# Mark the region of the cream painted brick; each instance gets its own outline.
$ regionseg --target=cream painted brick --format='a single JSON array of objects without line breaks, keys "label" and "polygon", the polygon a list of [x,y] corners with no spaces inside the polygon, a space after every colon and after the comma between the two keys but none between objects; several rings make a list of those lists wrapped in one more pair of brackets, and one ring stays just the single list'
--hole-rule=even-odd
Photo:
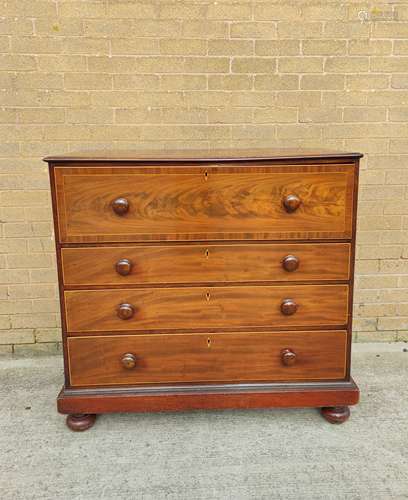
[{"label": "cream painted brick", "polygon": [[118,0],[120,1],[108,2],[106,8],[106,13],[108,18],[138,19],[155,19],[158,14],[158,7],[153,3],[146,3],[136,2],[122,1]]},{"label": "cream painted brick", "polygon": [[341,108],[331,107],[312,107],[307,106],[299,108],[299,123],[325,123],[342,122],[342,112]]},{"label": "cream painted brick", "polygon": [[15,344],[13,350],[14,356],[19,358],[22,357],[47,356],[51,355],[60,354],[61,350],[61,343],[49,342],[41,342],[43,343],[25,344]]},{"label": "cream painted brick", "polygon": [[300,139],[298,138],[315,139],[321,137],[321,127],[317,125],[311,125],[297,124],[295,125],[279,125],[277,128],[277,134],[278,138],[285,139]]},{"label": "cream painted brick", "polygon": [[34,343],[35,339],[33,330],[29,328],[25,329],[20,329],[4,330],[0,331],[0,344],[21,344]]},{"label": "cream painted brick", "polygon": [[208,79],[208,86],[209,90],[250,90],[252,87],[252,76],[242,75],[210,75]]},{"label": "cream painted brick", "polygon": [[18,2],[10,1],[4,2],[4,5],[2,5],[2,11],[3,15],[8,16],[19,16],[32,18],[47,17],[47,18],[56,16],[57,12],[55,3],[51,1],[44,1],[38,0],[34,1],[28,0],[19,0]]},{"label": "cream painted brick", "polygon": [[323,24],[322,22],[295,22],[283,21],[278,23],[277,31],[279,39],[296,39],[296,40],[308,38],[318,38],[322,36]]},{"label": "cream painted brick", "polygon": [[24,269],[35,268],[47,268],[51,267],[52,261],[51,256],[46,254],[18,254],[14,255],[10,253],[7,257],[7,265],[8,269],[16,269],[20,268]]},{"label": "cream painted brick", "polygon": [[198,39],[161,39],[160,42],[160,53],[166,55],[205,55],[207,52],[207,41]]},{"label": "cream painted brick", "polygon": [[34,20],[35,26],[35,31],[37,35],[67,36],[80,36],[84,34],[82,21],[81,19],[67,18],[60,18],[62,17],[53,20],[51,19],[46,19],[40,18]]},{"label": "cream painted brick", "polygon": [[35,339],[36,343],[50,342],[59,342],[61,339],[61,330],[58,328],[39,328],[34,331]]},{"label": "cream painted brick", "polygon": [[59,38],[51,37],[43,36],[45,37],[33,36],[27,36],[25,37],[11,37],[11,51],[15,53],[30,54],[39,54],[44,53],[53,54],[57,54],[62,52],[63,43],[63,39]]},{"label": "cream painted brick", "polygon": [[195,124],[200,124],[207,123],[208,119],[207,114],[207,110],[199,108],[166,108],[162,110],[161,117],[161,122],[164,123],[184,124],[188,123]]},{"label": "cream painted brick", "polygon": [[17,110],[12,108],[2,108],[4,109],[0,109],[0,123],[16,123],[17,119]]},{"label": "cream painted brick", "polygon": [[254,139],[273,140],[276,136],[276,126],[272,125],[238,125],[232,127],[232,138],[235,139],[245,140]]},{"label": "cream painted brick", "polygon": [[324,90],[341,90],[345,88],[345,79],[344,75],[302,75],[300,83],[300,88],[307,90],[315,90],[319,89]]},{"label": "cream painted brick", "polygon": [[36,97],[40,97],[37,95],[31,94],[18,93],[20,89],[40,89],[48,92],[51,90],[59,90],[63,89],[63,75],[54,73],[42,72],[35,73],[29,72],[31,73],[25,73],[17,74],[13,81],[12,87],[18,89],[15,94],[16,100],[16,104],[22,106],[33,106],[37,101]]},{"label": "cream painted brick", "polygon": [[281,73],[319,73],[323,71],[323,58],[319,57],[282,57],[278,59],[278,71]]},{"label": "cream painted brick", "polygon": [[300,48],[301,44],[299,40],[255,40],[255,54],[262,56],[269,56],[280,55],[285,56],[296,55],[300,55]]},{"label": "cream painted brick", "polygon": [[10,37],[6,36],[1,36],[0,34],[0,52],[9,52],[10,50]]},{"label": "cream painted brick", "polygon": [[200,38],[217,39],[221,38],[223,39],[227,38],[228,29],[228,25],[226,22],[212,21],[203,20],[197,21],[191,20],[193,21],[187,21],[182,23],[181,34],[184,38],[195,37]]},{"label": "cream painted brick", "polygon": [[241,2],[231,3],[214,2],[208,6],[207,18],[213,20],[230,20],[234,21],[241,20],[251,20],[252,16],[252,7],[250,2],[246,3]]},{"label": "cream painted brick", "polygon": [[376,107],[345,107],[344,110],[344,122],[382,122],[386,121],[386,108]]},{"label": "cream painted brick", "polygon": [[0,356],[9,357],[11,357],[13,353],[13,345],[0,345]]},{"label": "cream painted brick", "polygon": [[296,108],[288,108],[268,108],[256,109],[254,112],[254,123],[292,123],[297,122],[298,112]]},{"label": "cream painted brick", "polygon": [[113,123],[113,109],[95,108],[71,108],[66,110],[66,123],[71,124],[102,124]]},{"label": "cream painted brick", "polygon": [[369,61],[368,57],[334,57],[328,57],[325,62],[324,69],[326,72],[333,73],[349,73],[364,72],[368,71],[369,67]]},{"label": "cream painted brick", "polygon": [[369,332],[363,331],[359,331],[357,335],[357,342],[393,342],[397,340],[397,333],[394,331],[375,331]]},{"label": "cream painted brick", "polygon": [[68,0],[58,0],[58,13],[60,17],[75,18],[92,18],[105,17],[107,13],[106,10],[105,2],[98,1]]},{"label": "cream painted brick", "polygon": [[113,88],[112,77],[111,75],[102,73],[67,73],[64,77],[64,85],[66,89],[71,90],[108,90]]},{"label": "cream painted brick", "polygon": [[346,75],[346,90],[366,90],[385,89],[389,87],[390,78],[389,75],[365,74],[359,74],[355,75]]},{"label": "cream painted brick", "polygon": [[241,56],[245,56],[252,55],[254,51],[254,45],[253,41],[249,40],[208,40],[208,55],[232,56],[237,55]]},{"label": "cream painted brick", "polygon": [[184,66],[184,71],[188,73],[228,73],[230,68],[230,61],[228,58],[218,57],[191,57],[185,59]]},{"label": "cream painted brick", "polygon": [[231,69],[233,73],[272,73],[276,71],[276,58],[255,58],[233,58],[231,65]]},{"label": "cream painted brick", "polygon": [[324,26],[324,30],[323,31],[324,37],[344,38],[351,39],[358,39],[362,38],[365,39],[369,38],[370,32],[370,27],[369,23],[355,22],[347,22],[331,21],[327,21]]},{"label": "cream painted brick", "polygon": [[408,40],[394,40],[393,42],[389,41],[389,43],[393,43],[393,54],[398,55],[408,55]]},{"label": "cream painted brick", "polygon": [[408,22],[377,22],[379,23],[373,23],[372,37],[377,38],[388,38],[395,39],[399,38],[406,39],[408,36]]},{"label": "cream painted brick", "polygon": [[408,71],[408,57],[398,56],[393,57],[372,57],[370,60],[370,69],[377,72],[402,73]]},{"label": "cream painted brick", "polygon": [[232,23],[230,27],[230,34],[231,38],[246,38],[263,39],[267,39],[276,38],[276,24],[272,22],[242,22],[240,23]]},{"label": "cream painted brick", "polygon": [[314,5],[312,4],[310,5],[306,4],[302,6],[302,14],[303,18],[310,20],[342,20],[346,19],[348,13],[346,8],[344,4],[336,5],[328,3],[323,4],[319,3]]},{"label": "cream painted brick", "polygon": [[22,55],[4,54],[0,56],[0,71],[31,71],[36,70],[37,67],[35,57],[27,55]]},{"label": "cream painted brick", "polygon": [[254,86],[255,90],[299,90],[299,75],[256,75],[255,77]]},{"label": "cream painted brick", "polygon": [[401,106],[408,105],[408,91],[402,90],[398,91],[394,90],[386,90],[380,91],[367,93],[367,104],[372,105],[399,105]]},{"label": "cream painted brick", "polygon": [[74,71],[72,72],[86,71],[86,59],[84,56],[76,55],[41,55],[37,57],[37,61],[38,67],[40,71],[49,72],[65,72]]},{"label": "cream painted brick", "polygon": [[272,3],[266,2],[255,5],[254,12],[254,19],[261,21],[271,20],[280,21],[301,21],[301,11],[299,7],[295,5],[285,5],[277,3]]},{"label": "cream painted brick", "polygon": [[161,75],[159,84],[161,91],[176,90],[205,90],[207,87],[207,79],[206,75]]},{"label": "cream painted brick", "polygon": [[219,123],[224,124],[235,123],[251,123],[253,118],[253,110],[250,108],[236,108],[229,107],[225,108],[208,108],[208,123]]},{"label": "cream painted brick", "polygon": [[[114,89],[123,90],[150,90],[148,91],[158,90],[161,88],[160,81],[161,81],[159,75],[145,74],[147,75],[141,74],[140,75],[134,74],[114,74],[113,77],[113,85]],[[161,78],[178,78],[180,75],[170,76],[161,76]]]},{"label": "cream painted brick", "polygon": [[[62,53],[70,54],[91,55],[110,55],[110,40],[101,38],[81,37],[64,37],[62,47]],[[112,39],[112,46],[114,43],[116,39]]]},{"label": "cream painted brick", "polygon": [[9,35],[32,35],[34,32],[34,27],[32,19],[25,19],[21,17],[0,17],[0,34]]},{"label": "cream painted brick", "polygon": [[[392,49],[393,45],[391,40],[374,40],[370,39],[364,40],[359,39],[357,40],[349,40],[348,50],[350,55],[389,55],[392,53]],[[394,47],[394,54],[395,52],[395,45]]]},{"label": "cream painted brick", "polygon": [[64,109],[58,108],[17,108],[17,117],[18,123],[22,124],[39,123],[63,123],[65,119],[65,114]]},{"label": "cream painted brick", "polygon": [[347,52],[347,40],[322,39],[320,40],[302,40],[302,50],[304,55],[345,55]]},{"label": "cream painted brick", "polygon": [[391,78],[391,88],[396,89],[408,89],[408,75],[402,74],[398,75],[392,75]]},{"label": "cream painted brick", "polygon": [[395,318],[389,317],[379,318],[378,321],[378,329],[381,330],[407,330],[408,326],[408,316],[404,317],[393,317]]},{"label": "cream painted brick", "polygon": [[180,2],[176,3],[164,4],[160,6],[159,14],[160,18],[181,20],[199,19],[203,19],[205,16],[205,6],[197,4]]},{"label": "cream painted brick", "polygon": [[289,102],[291,106],[319,106],[321,103],[321,92],[317,91],[279,91],[277,94],[277,99],[276,101],[278,106],[287,106]]},{"label": "cream painted brick", "polygon": [[112,55],[157,55],[160,53],[159,44],[159,40],[154,39],[150,38],[119,38],[115,39],[115,38],[111,40],[111,51]]}]

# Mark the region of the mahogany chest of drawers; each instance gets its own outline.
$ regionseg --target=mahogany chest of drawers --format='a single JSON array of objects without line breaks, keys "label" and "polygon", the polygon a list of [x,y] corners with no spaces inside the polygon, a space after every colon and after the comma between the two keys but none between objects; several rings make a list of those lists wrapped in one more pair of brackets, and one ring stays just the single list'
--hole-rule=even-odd
[{"label": "mahogany chest of drawers", "polygon": [[358,403],[359,392],[350,375],[350,361],[355,231],[359,154],[311,151],[236,150],[230,151],[210,151],[87,153],[45,158],[49,164],[53,203],[61,305],[65,370],[65,384],[58,398],[58,410],[67,415],[67,425],[74,430],[84,430],[93,425],[97,413],[208,409],[295,407],[318,407],[329,422],[343,422],[349,415],[348,406]]}]

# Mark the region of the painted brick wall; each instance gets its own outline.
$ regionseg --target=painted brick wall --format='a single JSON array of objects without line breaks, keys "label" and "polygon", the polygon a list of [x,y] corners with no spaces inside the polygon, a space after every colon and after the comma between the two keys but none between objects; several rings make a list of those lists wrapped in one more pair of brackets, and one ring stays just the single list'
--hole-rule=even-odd
[{"label": "painted brick wall", "polygon": [[0,352],[30,353],[56,351],[59,337],[59,320],[48,177],[42,156],[79,149],[152,147],[171,148],[266,146],[325,147],[364,152],[360,194],[355,333],[357,341],[408,340],[408,2],[264,1],[227,1],[33,0],[0,1],[0,208],[1,212],[0,275]]}]

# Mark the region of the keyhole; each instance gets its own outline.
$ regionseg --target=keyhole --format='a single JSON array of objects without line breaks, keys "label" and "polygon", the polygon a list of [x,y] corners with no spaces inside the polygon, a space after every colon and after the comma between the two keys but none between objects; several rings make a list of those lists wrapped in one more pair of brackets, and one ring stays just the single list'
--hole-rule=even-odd
[{"label": "keyhole", "polygon": [[204,174],[205,180],[206,182],[208,179],[208,173],[206,170]]},{"label": "keyhole", "polygon": [[209,256],[209,251],[210,250],[206,249],[205,254],[205,255],[208,260]]},{"label": "keyhole", "polygon": [[207,347],[210,348],[211,346],[211,339],[209,338],[207,338]]},{"label": "keyhole", "polygon": [[207,292],[206,295],[206,300],[209,301],[210,299],[210,292]]}]

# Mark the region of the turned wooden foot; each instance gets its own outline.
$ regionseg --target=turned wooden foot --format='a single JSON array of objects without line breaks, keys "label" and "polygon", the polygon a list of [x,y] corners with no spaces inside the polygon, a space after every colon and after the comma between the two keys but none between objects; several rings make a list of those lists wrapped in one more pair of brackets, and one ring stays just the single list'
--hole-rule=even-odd
[{"label": "turned wooden foot", "polygon": [[333,424],[340,424],[344,422],[348,419],[350,415],[350,411],[348,406],[339,406],[335,407],[324,407],[320,410],[323,417],[329,422]]},{"label": "turned wooden foot", "polygon": [[78,432],[87,430],[93,426],[95,422],[96,418],[96,414],[72,414],[67,416],[66,421],[66,425],[73,431]]}]

